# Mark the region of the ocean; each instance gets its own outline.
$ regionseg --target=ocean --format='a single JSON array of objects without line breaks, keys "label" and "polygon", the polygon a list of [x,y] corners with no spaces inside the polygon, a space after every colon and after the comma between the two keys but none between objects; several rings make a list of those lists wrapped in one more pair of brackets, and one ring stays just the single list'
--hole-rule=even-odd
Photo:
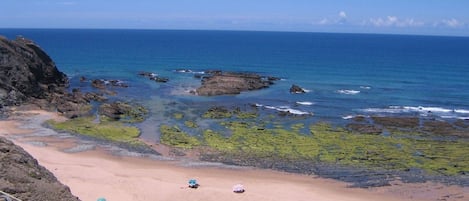
[{"label": "ocean", "polygon": [[[18,34],[33,40],[51,56],[60,70],[71,78],[71,88],[81,87],[85,90],[92,90],[88,83],[79,83],[79,77],[84,76],[90,79],[118,79],[129,85],[127,89],[118,89],[121,98],[142,103],[151,109],[148,120],[139,125],[143,132],[143,137],[152,140],[159,139],[157,125],[171,122],[171,115],[182,111],[186,118],[198,121],[202,125],[211,123],[199,118],[200,113],[212,106],[238,106],[248,108],[254,106],[270,116],[279,111],[287,111],[298,116],[294,118],[278,117],[275,121],[287,123],[301,122],[305,123],[324,122],[341,125],[356,115],[380,115],[429,116],[433,118],[446,120],[469,119],[469,37],[360,34],[231,31],[150,30],[34,29],[0,29],[0,34],[13,40]],[[200,84],[200,80],[193,77],[194,73],[213,69],[232,71],[250,72],[282,78],[268,89],[247,92],[237,95],[210,97],[198,97],[188,93]],[[138,76],[139,71],[148,71],[170,79],[168,83],[156,83]],[[308,91],[304,94],[290,94],[289,88],[294,84]],[[177,71],[186,68],[186,73]]]}]

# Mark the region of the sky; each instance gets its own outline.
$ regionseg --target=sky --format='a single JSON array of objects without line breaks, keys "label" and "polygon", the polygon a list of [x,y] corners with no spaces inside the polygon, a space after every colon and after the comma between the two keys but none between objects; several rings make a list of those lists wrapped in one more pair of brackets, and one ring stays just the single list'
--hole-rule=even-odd
[{"label": "sky", "polygon": [[229,30],[279,31],[312,32],[369,33],[404,34],[469,36],[469,0],[317,0],[110,0],[1,0],[0,7],[0,28],[65,28],[162,29]]}]

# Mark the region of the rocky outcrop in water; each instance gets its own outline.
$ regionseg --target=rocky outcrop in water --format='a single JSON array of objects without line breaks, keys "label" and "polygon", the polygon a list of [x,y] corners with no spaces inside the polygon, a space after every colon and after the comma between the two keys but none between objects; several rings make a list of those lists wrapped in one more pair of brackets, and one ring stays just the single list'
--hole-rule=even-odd
[{"label": "rocky outcrop in water", "polygon": [[416,133],[420,133],[432,136],[453,136],[465,138],[469,138],[469,120],[446,121],[434,119],[427,119],[415,116],[388,116],[384,117],[380,116],[372,116],[370,117],[358,116],[353,118],[351,123],[347,124],[347,128],[352,131],[365,134],[382,134],[384,130],[392,130],[413,131]]},{"label": "rocky outcrop in water", "polygon": [[160,82],[165,83],[169,81],[169,79],[164,77],[158,76],[157,74],[149,72],[139,72],[138,75],[145,77],[156,82]]},{"label": "rocky outcrop in water", "polygon": [[272,77],[266,77],[251,73],[226,72],[218,71],[211,71],[206,73],[210,75],[202,78],[202,85],[196,89],[196,94],[202,96],[230,95],[240,94],[241,92],[246,91],[256,90],[269,87],[270,85],[274,84],[274,81],[279,79]]},{"label": "rocky outcrop in water", "polygon": [[306,92],[304,89],[297,85],[292,85],[290,89],[290,93],[297,94],[307,93]]},{"label": "rocky outcrop in water", "polygon": [[100,114],[105,116],[114,120],[121,120],[127,122],[138,122],[143,121],[148,112],[143,106],[129,103],[119,102],[115,102],[111,103],[105,103],[101,104],[99,108],[99,112]]},{"label": "rocky outcrop in water", "polygon": [[[15,145],[7,139],[0,137],[0,190],[12,195],[17,198],[23,200],[36,200],[59,201],[77,201],[79,199],[73,195],[68,187],[60,183],[54,175],[46,169],[38,164],[37,160],[35,159],[21,148]],[[4,200],[1,197],[0,200]]]}]

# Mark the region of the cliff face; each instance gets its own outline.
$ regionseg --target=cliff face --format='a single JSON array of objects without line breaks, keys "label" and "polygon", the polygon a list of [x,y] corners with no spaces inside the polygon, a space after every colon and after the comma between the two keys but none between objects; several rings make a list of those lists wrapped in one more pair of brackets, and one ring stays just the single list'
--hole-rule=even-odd
[{"label": "cliff face", "polygon": [[36,99],[47,99],[56,94],[63,94],[68,84],[68,80],[65,74],[59,71],[50,57],[37,45],[31,41],[19,36],[16,40],[9,40],[0,35],[0,107],[5,106],[19,105],[19,104]]},{"label": "cliff face", "polygon": [[67,89],[69,81],[66,75],[58,70],[51,58],[37,45],[33,42],[22,37],[18,37],[14,40],[8,40],[7,38],[0,36],[0,118],[5,113],[4,106],[11,106],[20,105],[24,103],[31,103],[36,105],[43,109],[50,110],[56,110],[66,116],[71,118],[81,116],[87,114],[91,108],[89,105],[90,98],[78,91],[68,94]]},{"label": "cliff face", "polygon": [[36,159],[35,159],[21,148],[15,145],[11,142],[0,136],[0,190],[12,195],[22,200],[36,200],[59,201],[75,201],[79,200],[77,197],[73,196],[68,187],[60,183],[53,174],[43,167],[39,165]]}]

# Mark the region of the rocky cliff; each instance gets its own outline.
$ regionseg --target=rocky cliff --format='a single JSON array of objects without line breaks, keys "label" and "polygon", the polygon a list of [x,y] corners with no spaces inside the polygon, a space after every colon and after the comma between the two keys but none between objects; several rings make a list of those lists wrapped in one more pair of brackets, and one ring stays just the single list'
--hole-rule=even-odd
[{"label": "rocky cliff", "polygon": [[68,84],[68,80],[65,74],[59,71],[52,60],[40,47],[30,40],[20,37],[15,40],[9,40],[4,37],[0,36],[0,105],[5,106],[17,105],[35,99],[48,99],[54,94],[64,94],[65,88]]},{"label": "rocky cliff", "polygon": [[[22,200],[36,200],[59,201],[75,201],[79,200],[77,197],[73,196],[68,187],[60,183],[53,174],[43,167],[39,165],[36,159],[35,159],[21,148],[15,145],[11,142],[0,136],[0,190]],[[3,193],[0,193],[0,200],[4,200],[2,197]]]},{"label": "rocky cliff", "polygon": [[90,99],[87,94],[77,93],[68,93],[66,88],[68,87],[68,79],[66,75],[58,70],[54,62],[40,47],[30,40],[23,37],[18,37],[14,40],[10,40],[0,35],[0,115],[4,106],[11,106],[20,105],[24,103],[32,103],[44,109],[54,109],[68,117],[76,117],[88,113],[91,108],[89,105]]},{"label": "rocky cliff", "polygon": [[[74,111],[81,111],[89,102],[77,93],[67,93],[68,80],[65,74],[59,71],[52,60],[40,47],[30,40],[20,37],[12,41],[0,35],[0,118],[4,113],[5,106],[14,106],[26,103],[33,103],[45,109],[50,109],[54,108],[67,115],[77,113]],[[22,200],[46,200],[50,201],[57,200],[80,200],[72,195],[68,187],[63,185],[55,178],[53,174],[38,164],[38,162],[22,149],[5,139],[0,137],[0,192],[0,200],[5,200],[3,192],[10,194]]]}]

